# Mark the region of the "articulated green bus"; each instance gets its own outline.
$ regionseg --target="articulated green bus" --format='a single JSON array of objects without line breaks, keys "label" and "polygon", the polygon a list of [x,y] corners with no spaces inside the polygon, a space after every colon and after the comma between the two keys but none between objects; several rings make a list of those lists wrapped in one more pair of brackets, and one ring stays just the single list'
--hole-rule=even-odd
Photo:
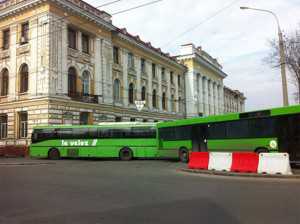
[{"label": "articulated green bus", "polygon": [[106,124],[92,125],[64,126],[52,126],[38,127],[34,128],[32,135],[32,143],[30,147],[30,155],[33,157],[54,159],[58,159],[62,157],[73,157],[78,158],[91,157],[112,158],[116,157],[122,160],[130,160],[133,158],[156,158],[158,153],[156,124],[148,123],[104,123]]},{"label": "articulated green bus", "polygon": [[175,157],[179,157],[183,161],[188,161],[188,155],[190,151],[216,151],[220,152],[225,151],[250,151],[259,153],[264,152],[289,152],[292,164],[300,160],[300,105],[245,113],[237,113],[199,118],[195,118],[166,122],[158,123],[158,134],[160,154]]}]

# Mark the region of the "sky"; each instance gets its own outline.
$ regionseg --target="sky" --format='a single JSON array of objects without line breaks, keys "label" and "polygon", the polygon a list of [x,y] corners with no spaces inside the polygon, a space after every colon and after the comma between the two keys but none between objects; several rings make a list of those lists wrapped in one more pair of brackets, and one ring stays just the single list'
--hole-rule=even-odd
[{"label": "sky", "polygon": [[[277,28],[275,20],[271,15],[265,13],[247,10],[240,10],[239,6],[246,6],[271,10],[278,15],[283,32],[287,34],[300,27],[300,0],[211,0],[207,1],[201,0],[164,0],[155,4],[125,13],[113,15],[113,24],[121,28],[125,27],[132,34],[139,35],[142,40],[151,42],[155,47],[159,47],[173,55],[178,55],[181,44],[192,43],[201,47],[212,56],[218,59],[228,76],[224,81],[225,85],[233,89],[237,89],[243,92],[247,98],[246,105],[246,110],[253,110],[274,107],[282,105],[282,94],[280,70],[271,68],[264,60],[270,51],[269,40],[277,38]],[[112,14],[150,1],[152,0],[122,0],[111,5],[99,8]],[[114,0],[85,0],[96,7]],[[290,104],[295,103],[293,95],[295,87],[290,80],[289,85]]]}]

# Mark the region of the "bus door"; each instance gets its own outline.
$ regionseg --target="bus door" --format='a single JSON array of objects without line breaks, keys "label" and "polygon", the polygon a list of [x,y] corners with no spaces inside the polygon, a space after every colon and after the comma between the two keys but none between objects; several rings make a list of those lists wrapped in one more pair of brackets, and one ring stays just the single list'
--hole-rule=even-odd
[{"label": "bus door", "polygon": [[198,126],[193,126],[192,131],[192,150],[195,152],[204,152],[208,151],[207,146],[207,125],[196,125]]}]

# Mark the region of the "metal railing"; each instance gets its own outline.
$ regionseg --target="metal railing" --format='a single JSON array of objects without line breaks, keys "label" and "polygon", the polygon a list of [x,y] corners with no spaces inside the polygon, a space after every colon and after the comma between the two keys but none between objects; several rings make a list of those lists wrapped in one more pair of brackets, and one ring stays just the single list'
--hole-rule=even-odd
[{"label": "metal railing", "polygon": [[73,100],[87,103],[93,103],[98,104],[98,97],[97,95],[87,94],[76,92],[72,93],[74,92],[69,92],[68,96]]}]

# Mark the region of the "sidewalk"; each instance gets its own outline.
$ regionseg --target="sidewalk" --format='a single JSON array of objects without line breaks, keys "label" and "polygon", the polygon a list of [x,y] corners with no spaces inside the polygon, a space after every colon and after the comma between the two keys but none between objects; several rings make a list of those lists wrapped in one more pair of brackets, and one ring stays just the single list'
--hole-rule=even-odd
[{"label": "sidewalk", "polygon": [[12,158],[0,157],[0,166],[5,166],[26,165],[42,165],[55,164],[55,162],[51,162],[51,161],[44,159],[46,160],[40,159],[32,159],[28,157],[24,158]]},{"label": "sidewalk", "polygon": [[300,179],[300,169],[292,169],[293,175],[279,175],[281,174],[275,175],[266,174],[248,173],[229,172],[224,171],[220,171],[204,170],[191,169],[185,168],[181,168],[183,169],[179,169],[179,171],[190,173],[200,174],[207,175],[224,176],[241,177],[245,177],[264,178],[269,178],[288,179]]}]

